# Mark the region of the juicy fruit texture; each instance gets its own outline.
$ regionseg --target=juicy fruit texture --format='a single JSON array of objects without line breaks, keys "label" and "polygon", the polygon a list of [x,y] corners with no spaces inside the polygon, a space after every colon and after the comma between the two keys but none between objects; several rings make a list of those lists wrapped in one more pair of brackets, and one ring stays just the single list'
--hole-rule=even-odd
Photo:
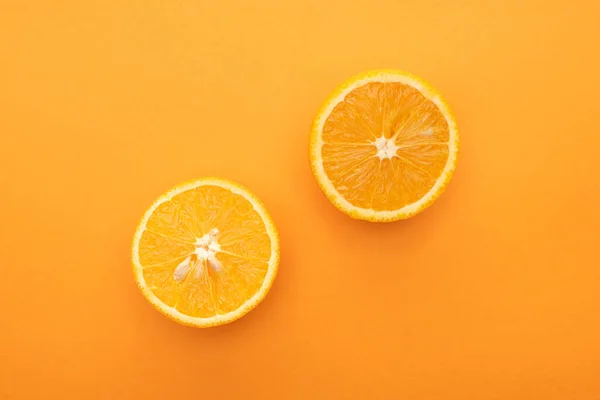
[{"label": "juicy fruit texture", "polygon": [[435,90],[414,76],[399,71],[375,71],[355,78],[343,86],[328,100],[316,119],[311,136],[311,164],[318,182],[325,193],[339,209],[356,218],[374,221],[390,221],[409,217],[421,211],[433,202],[442,191],[449,180],[455,167],[458,150],[458,132],[455,121],[448,107]]},{"label": "juicy fruit texture", "polygon": [[279,256],[278,236],[271,219],[258,199],[245,189],[235,183],[215,178],[208,178],[179,186],[159,198],[146,213],[134,237],[132,257],[135,278],[147,299],[161,312],[183,324],[202,327],[223,324],[237,319],[255,307],[268,292],[277,271]]},{"label": "juicy fruit texture", "polygon": [[356,206],[378,210],[397,209],[415,202],[431,189],[445,166],[448,156],[448,124],[438,108],[415,89],[404,84],[372,82],[353,90],[334,109],[327,119],[323,129],[323,162],[326,173],[335,184],[341,195]]}]

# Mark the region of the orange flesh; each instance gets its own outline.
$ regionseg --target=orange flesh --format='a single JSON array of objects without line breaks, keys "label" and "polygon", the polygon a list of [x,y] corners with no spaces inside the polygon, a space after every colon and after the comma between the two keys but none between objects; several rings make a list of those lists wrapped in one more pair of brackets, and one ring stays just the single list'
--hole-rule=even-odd
[{"label": "orange flesh", "polygon": [[[271,243],[264,223],[249,201],[243,197],[217,186],[201,186],[174,196],[171,200],[160,204],[148,221],[139,244],[139,257],[147,287],[164,303],[189,316],[206,318],[236,310],[255,294],[261,286],[267,273],[271,250]],[[194,253],[196,240],[218,228],[218,242],[221,247],[216,256],[222,267],[218,272],[205,260],[201,261]],[[194,265],[181,281],[174,278],[175,268],[190,255]]]},{"label": "orange flesh", "polygon": [[[354,206],[379,211],[400,209],[421,199],[433,186],[445,167],[449,154],[449,130],[447,122],[438,107],[413,87],[400,83],[388,83],[372,82],[351,91],[333,110],[325,122],[322,132],[323,143],[322,152],[324,170],[338,192]],[[399,147],[392,158],[379,159],[375,140],[382,137],[387,139],[395,138],[395,145]]]}]

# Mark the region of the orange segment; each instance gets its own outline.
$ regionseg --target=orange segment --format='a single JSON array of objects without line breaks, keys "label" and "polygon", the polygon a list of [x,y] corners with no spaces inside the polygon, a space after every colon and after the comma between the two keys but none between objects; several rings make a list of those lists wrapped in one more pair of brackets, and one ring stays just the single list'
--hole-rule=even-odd
[{"label": "orange segment", "polygon": [[256,306],[268,292],[277,271],[279,256],[278,236],[271,219],[262,205],[254,195],[235,183],[215,178],[208,178],[179,186],[159,198],[146,213],[139,226],[133,241],[132,257],[135,278],[146,298],[161,312],[183,324],[202,327],[227,323],[242,316]]},{"label": "orange segment", "polygon": [[237,309],[249,298],[260,289],[268,270],[268,263],[263,260],[241,258],[237,256],[233,256],[225,253],[222,253],[217,257],[224,267],[224,273],[216,275],[213,280],[216,305],[218,312],[224,314],[231,312]]},{"label": "orange segment", "polygon": [[325,104],[315,120],[311,134],[310,158],[314,174],[323,191],[336,207],[353,217],[373,221],[390,221],[409,217],[425,209],[442,193],[455,168],[458,151],[458,132],[454,118],[447,105],[436,91],[423,81],[407,73],[396,71],[375,71],[354,78],[339,88]]},{"label": "orange segment", "polygon": [[139,253],[139,263],[144,267],[162,266],[174,260],[185,258],[194,252],[194,246],[193,242],[187,242],[179,240],[174,237],[167,237],[160,233],[147,229],[142,232],[139,242],[139,246],[141,250]]}]

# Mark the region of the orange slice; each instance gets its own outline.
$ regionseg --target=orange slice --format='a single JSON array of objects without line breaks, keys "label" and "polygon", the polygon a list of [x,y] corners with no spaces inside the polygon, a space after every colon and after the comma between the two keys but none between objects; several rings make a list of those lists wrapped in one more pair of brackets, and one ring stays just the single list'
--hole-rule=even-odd
[{"label": "orange slice", "polygon": [[378,222],[405,219],[420,212],[432,204],[444,190],[454,171],[458,157],[459,136],[455,119],[447,104],[436,90],[421,79],[411,74],[399,71],[383,70],[368,72],[353,78],[338,88],[323,105],[314,122],[310,140],[310,159],[313,172],[319,185],[325,194],[337,208],[354,218]]},{"label": "orange slice", "polygon": [[225,324],[241,317],[258,305],[268,292],[277,273],[279,258],[279,247],[278,234],[271,218],[257,197],[238,184],[218,178],[206,178],[178,186],[158,198],[143,216],[135,234],[132,247],[132,257],[134,277],[143,294],[154,307],[167,316],[185,325],[203,327]]}]

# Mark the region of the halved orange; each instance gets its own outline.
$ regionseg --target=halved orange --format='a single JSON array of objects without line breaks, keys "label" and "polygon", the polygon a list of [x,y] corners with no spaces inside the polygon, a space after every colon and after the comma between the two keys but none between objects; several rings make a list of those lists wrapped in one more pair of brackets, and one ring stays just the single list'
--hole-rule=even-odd
[{"label": "halved orange", "polygon": [[206,327],[228,323],[248,313],[263,299],[269,290],[277,273],[279,258],[279,245],[278,234],[271,218],[257,197],[238,184],[218,178],[205,178],[196,181],[179,185],[157,199],[144,215],[135,234],[132,247],[132,260],[135,279],[143,294],[154,307],[167,316],[184,325]]},{"label": "halved orange", "polygon": [[310,139],[310,159],[313,172],[319,185],[325,194],[337,208],[354,218],[377,222],[404,219],[417,214],[432,204],[444,190],[450,180],[456,165],[459,145],[459,136],[456,121],[446,102],[434,88],[419,78],[406,72],[391,70],[370,71],[352,78],[337,89],[324,104],[314,121]]}]

